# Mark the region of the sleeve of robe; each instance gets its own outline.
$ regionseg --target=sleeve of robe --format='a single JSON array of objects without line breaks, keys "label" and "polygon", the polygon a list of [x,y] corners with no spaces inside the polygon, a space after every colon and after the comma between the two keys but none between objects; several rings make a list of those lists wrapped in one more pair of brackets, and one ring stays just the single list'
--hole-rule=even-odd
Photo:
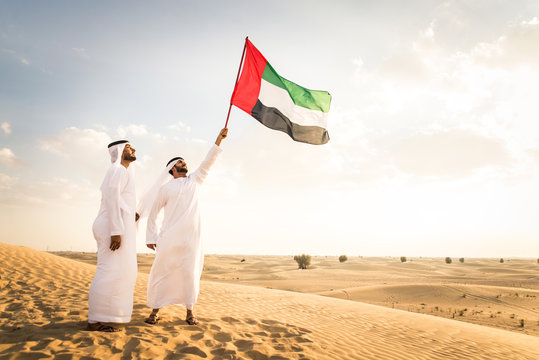
[{"label": "sleeve of robe", "polygon": [[125,171],[120,171],[123,169],[111,169],[111,173],[109,176],[108,182],[102,189],[111,231],[111,236],[116,235],[124,235],[125,231],[124,225],[121,212],[121,190],[126,184],[128,173]]},{"label": "sleeve of robe", "polygon": [[191,176],[200,184],[205,180],[211,167],[215,162],[218,156],[222,151],[220,147],[214,144],[208,153],[206,157],[199,167],[193,172]]},{"label": "sleeve of robe", "polygon": [[157,217],[159,213],[166,203],[166,199],[165,192],[163,187],[161,187],[154,202],[149,214],[147,223],[146,244],[157,244],[158,234],[157,221]]}]

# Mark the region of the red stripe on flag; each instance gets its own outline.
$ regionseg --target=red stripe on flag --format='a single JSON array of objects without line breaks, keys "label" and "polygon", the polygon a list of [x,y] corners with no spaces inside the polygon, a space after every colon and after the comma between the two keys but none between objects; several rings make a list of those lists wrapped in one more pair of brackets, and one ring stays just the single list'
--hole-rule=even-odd
[{"label": "red stripe on flag", "polygon": [[258,99],[260,91],[262,76],[267,63],[267,61],[264,57],[248,39],[246,39],[246,54],[240,78],[234,89],[230,103],[250,114]]}]

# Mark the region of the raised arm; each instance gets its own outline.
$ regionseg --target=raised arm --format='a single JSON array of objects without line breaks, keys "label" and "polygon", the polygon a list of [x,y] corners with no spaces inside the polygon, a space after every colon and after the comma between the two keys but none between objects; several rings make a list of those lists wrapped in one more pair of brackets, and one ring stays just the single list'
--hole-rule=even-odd
[{"label": "raised arm", "polygon": [[211,148],[206,157],[199,167],[191,175],[198,183],[202,183],[206,178],[211,167],[215,162],[218,156],[222,151],[220,144],[222,140],[227,137],[228,129],[224,127],[220,132],[215,142],[215,145]]}]

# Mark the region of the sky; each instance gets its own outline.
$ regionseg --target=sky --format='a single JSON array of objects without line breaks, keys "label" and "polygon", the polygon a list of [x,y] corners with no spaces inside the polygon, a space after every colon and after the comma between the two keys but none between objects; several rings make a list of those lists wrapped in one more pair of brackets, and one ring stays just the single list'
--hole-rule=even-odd
[{"label": "sky", "polygon": [[[96,251],[91,227],[100,206],[99,186],[109,165],[107,143],[126,137],[136,150],[136,184],[139,197],[171,157],[183,156],[192,170],[198,166],[224,125],[246,35],[282,76],[307,88],[329,91],[333,98],[328,118],[329,144],[317,146],[292,141],[286,134],[268,129],[239,109],[232,109],[222,154],[201,189],[202,237],[206,254],[239,254],[393,256],[539,257],[539,125],[537,99],[539,86],[539,4],[536,0],[406,1],[164,1],[0,1],[0,241],[45,250]],[[144,222],[140,224],[136,249],[146,253]]]}]

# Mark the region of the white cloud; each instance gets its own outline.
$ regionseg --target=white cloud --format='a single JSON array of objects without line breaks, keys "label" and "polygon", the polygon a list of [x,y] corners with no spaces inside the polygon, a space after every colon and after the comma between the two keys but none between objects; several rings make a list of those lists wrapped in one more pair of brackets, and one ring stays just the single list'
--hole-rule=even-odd
[{"label": "white cloud", "polygon": [[55,206],[63,206],[72,207],[93,205],[98,198],[99,194],[99,189],[84,181],[79,184],[67,179],[55,177],[45,181],[28,181],[22,182],[15,178],[0,174],[0,188],[4,187],[8,191],[0,193],[0,201],[5,205],[19,207],[30,206],[40,206],[48,208]]},{"label": "white cloud", "polygon": [[96,129],[102,132],[109,132],[109,127],[103,124],[101,124],[97,123],[99,124],[94,124],[95,129]]},{"label": "white cloud", "polygon": [[0,149],[0,164],[1,164],[8,168],[18,168],[24,165],[24,163],[21,158],[16,157],[12,150],[8,148],[4,148]]},{"label": "white cloud", "polygon": [[107,146],[111,141],[126,137],[131,141],[136,149],[137,160],[133,164],[136,171],[137,184],[141,185],[139,189],[144,190],[147,185],[153,182],[155,177],[170,158],[179,154],[188,160],[193,160],[194,169],[209,147],[206,141],[201,144],[190,138],[176,140],[162,136],[158,134],[149,132],[145,126],[131,124],[118,127],[112,139],[108,134],[114,130],[104,131],[89,129],[80,129],[76,127],[70,127],[65,129],[58,134],[39,139],[37,144],[41,150],[59,156],[52,159],[45,159],[51,164],[55,161],[55,174],[59,177],[71,177],[74,171],[88,182],[90,188],[97,189],[110,163]]},{"label": "white cloud", "polygon": [[12,133],[10,125],[8,122],[3,122],[0,126],[0,127],[4,132],[4,133],[8,135]]},{"label": "white cloud", "polygon": [[536,45],[539,41],[539,22],[537,16],[530,20],[509,26],[506,32],[499,37],[498,40],[492,43],[479,43],[472,52],[475,62],[485,65],[498,67],[510,70],[516,67],[527,66],[535,68],[539,67],[539,50]]},{"label": "white cloud", "polygon": [[18,61],[24,65],[26,65],[26,66],[30,64],[30,61],[26,58],[16,51],[11,49],[2,48],[1,51],[4,53],[8,54],[14,59]]},{"label": "white cloud", "polygon": [[527,21],[522,21],[522,25],[539,25],[539,18],[537,17],[533,17],[531,20]]},{"label": "white cloud", "polygon": [[85,48],[81,48],[73,47],[72,50],[79,56],[83,58],[88,58],[88,56],[87,52]]},{"label": "white cloud", "polygon": [[[106,133],[90,129],[81,129],[74,127],[70,127],[65,129],[58,134],[38,139],[38,145],[41,150],[59,156],[45,160],[55,166],[57,176],[71,176],[75,170],[80,176],[95,184],[96,189],[104,173],[110,163],[110,159],[107,149],[107,145],[111,142],[111,138]],[[47,153],[43,156],[49,156]]]},{"label": "white cloud", "polygon": [[535,163],[539,163],[539,148],[531,148],[533,149],[528,149],[527,153]]},{"label": "white cloud", "polygon": [[[367,69],[361,60],[357,60],[353,78],[357,91],[354,101],[355,110],[346,109],[333,132],[332,143],[338,148],[343,167],[357,170],[357,174],[369,172],[382,178],[399,176],[399,171],[424,176],[471,176],[478,169],[495,167],[492,173],[500,177],[535,172],[528,149],[536,147],[539,142],[539,124],[535,117],[536,95],[539,91],[539,51],[535,44],[539,43],[539,22],[535,18],[524,23],[509,25],[496,41],[478,43],[467,52],[450,52],[437,42],[436,22],[432,22],[427,29],[419,34],[416,41],[403,50],[380,62],[377,67]],[[438,141],[453,143],[454,152],[445,154]],[[447,166],[439,169],[435,158],[443,159]]]},{"label": "white cloud", "polygon": [[130,125],[123,126],[119,126],[116,131],[117,135],[117,136],[122,138],[128,136],[128,135],[137,136],[143,136],[148,134],[148,132],[145,125],[141,125],[129,124]]},{"label": "white cloud", "polygon": [[9,176],[9,175],[4,174],[0,173],[0,190],[9,190],[11,187],[12,186],[17,183],[18,179],[19,178]]},{"label": "white cloud", "polygon": [[110,137],[105,133],[90,129],[79,129],[75,127],[70,127],[65,129],[58,135],[46,137],[38,140],[41,149],[47,151],[66,157],[73,157],[77,158],[86,154],[101,151],[110,143]]},{"label": "white cloud", "polygon": [[168,128],[174,130],[183,132],[188,133],[190,133],[191,129],[191,127],[187,125],[180,121],[178,123],[171,125],[168,126]]},{"label": "white cloud", "polygon": [[421,134],[407,138],[392,148],[392,156],[397,166],[404,172],[416,175],[427,176],[462,176],[470,174],[475,170],[489,166],[503,166],[508,163],[510,157],[502,142],[498,139],[486,137],[467,130],[454,130]]},{"label": "white cloud", "polygon": [[426,38],[434,38],[435,34],[434,29],[435,25],[435,21],[432,21],[429,27],[423,32],[423,36]]}]

